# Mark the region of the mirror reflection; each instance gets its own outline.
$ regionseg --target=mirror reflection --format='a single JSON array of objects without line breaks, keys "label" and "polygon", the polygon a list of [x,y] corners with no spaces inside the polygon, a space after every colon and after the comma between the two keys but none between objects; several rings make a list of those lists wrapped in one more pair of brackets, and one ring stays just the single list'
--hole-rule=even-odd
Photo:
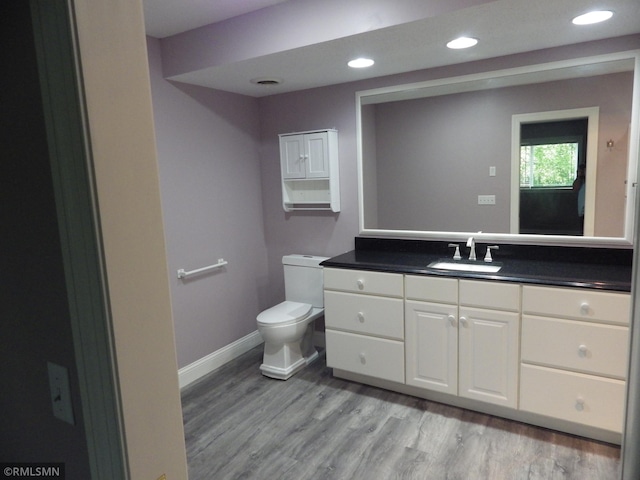
[{"label": "mirror reflection", "polygon": [[[575,68],[531,69],[530,73],[513,75],[509,70],[470,79],[466,77],[360,93],[361,226],[363,231],[442,232],[487,232],[499,234],[522,234],[624,238],[628,233],[626,217],[630,210],[627,184],[631,168],[629,162],[634,75],[634,58],[581,65]],[[586,174],[573,189],[581,163]]]}]

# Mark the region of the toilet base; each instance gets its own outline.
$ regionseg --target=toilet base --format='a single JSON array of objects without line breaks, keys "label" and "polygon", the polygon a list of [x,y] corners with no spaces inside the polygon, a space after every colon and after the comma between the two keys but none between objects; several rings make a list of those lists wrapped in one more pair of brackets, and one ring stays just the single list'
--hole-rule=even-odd
[{"label": "toilet base", "polygon": [[275,366],[263,363],[260,367],[260,369],[263,375],[272,378],[282,380],[286,380],[302,369],[316,360],[320,356],[316,350],[312,355],[298,359],[297,361],[285,368]]},{"label": "toilet base", "polygon": [[265,341],[264,349],[263,362],[260,367],[262,374],[268,377],[281,380],[286,380],[303,368],[317,359],[319,355],[313,344],[313,321],[308,325],[303,337],[300,341],[275,345]]}]

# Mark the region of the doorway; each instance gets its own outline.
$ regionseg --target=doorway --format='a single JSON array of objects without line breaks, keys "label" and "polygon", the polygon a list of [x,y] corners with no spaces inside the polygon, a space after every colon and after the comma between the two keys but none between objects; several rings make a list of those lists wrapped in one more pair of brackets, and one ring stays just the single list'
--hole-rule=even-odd
[{"label": "doorway", "polygon": [[[594,236],[595,211],[599,107],[512,115],[512,124],[511,233],[554,235]],[[581,193],[578,187],[574,193],[573,183],[576,178],[578,167],[583,163],[585,175]],[[581,205],[583,215],[579,215],[578,204],[579,196]]]}]

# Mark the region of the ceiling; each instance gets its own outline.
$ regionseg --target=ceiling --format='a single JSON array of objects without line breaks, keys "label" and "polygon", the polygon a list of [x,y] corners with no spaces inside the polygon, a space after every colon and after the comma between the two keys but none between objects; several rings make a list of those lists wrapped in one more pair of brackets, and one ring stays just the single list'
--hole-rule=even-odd
[{"label": "ceiling", "polygon": [[[233,60],[233,34],[227,45],[216,47],[227,49],[229,60],[208,65],[167,77],[173,80],[256,97],[453,64],[625,35],[640,33],[640,0],[497,0],[491,1],[447,0],[458,6],[442,13],[428,16],[423,15],[412,21],[403,20],[384,26],[264,54],[248,55]],[[233,24],[236,31],[244,18],[263,14],[266,20],[274,17],[270,13],[297,12],[311,0],[143,0],[146,32],[149,36],[170,41],[172,36],[211,24],[213,28]],[[573,16],[595,9],[609,9],[614,11],[614,17],[605,23],[582,27],[571,25]],[[480,39],[479,45],[467,50],[448,50],[444,44],[461,33]],[[355,70],[346,67],[346,60],[364,54],[375,59],[376,63],[372,68]],[[383,6],[386,16],[393,16],[394,5],[400,5],[405,13],[417,0],[396,0]],[[267,86],[250,83],[254,78],[280,78],[283,84]],[[442,4],[442,0],[422,0],[421,11],[428,2]],[[320,33],[324,25],[320,23],[316,27]]]},{"label": "ceiling", "polygon": [[157,38],[163,38],[206,25],[215,23],[281,3],[288,0],[147,0],[143,0],[145,20],[145,28],[147,35]]}]

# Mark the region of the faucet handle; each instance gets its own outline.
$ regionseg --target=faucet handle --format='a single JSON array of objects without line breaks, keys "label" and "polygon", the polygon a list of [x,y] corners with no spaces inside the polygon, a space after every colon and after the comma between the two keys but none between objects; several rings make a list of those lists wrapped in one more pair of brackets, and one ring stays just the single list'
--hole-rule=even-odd
[{"label": "faucet handle", "polygon": [[499,248],[499,246],[495,245],[491,246],[487,246],[486,253],[484,259],[485,262],[492,262],[493,260],[492,256],[491,255],[491,250],[493,249],[498,250]]},{"label": "faucet handle", "polygon": [[459,248],[459,244],[451,243],[447,245],[449,246],[456,249],[453,257],[454,260],[459,260],[462,258],[461,255]]}]

